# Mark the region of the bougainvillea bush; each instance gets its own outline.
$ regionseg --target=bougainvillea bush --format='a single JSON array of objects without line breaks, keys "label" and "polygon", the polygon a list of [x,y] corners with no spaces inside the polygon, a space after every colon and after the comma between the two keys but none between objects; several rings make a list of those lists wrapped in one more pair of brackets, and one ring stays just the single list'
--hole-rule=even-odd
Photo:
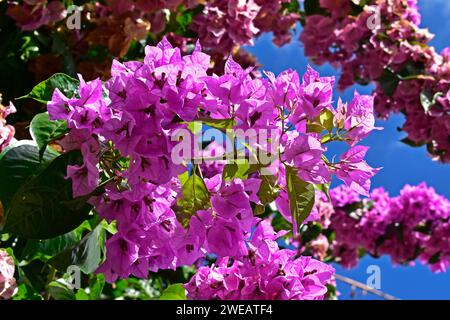
[{"label": "bougainvillea bush", "polygon": [[[369,151],[363,140],[376,129],[374,109],[378,110],[379,90],[372,96],[355,93],[350,101],[344,101],[335,93],[335,77],[323,77],[310,65],[300,72],[289,69],[277,74],[261,69],[236,50],[239,45],[248,44],[262,32],[273,31],[277,45],[290,41],[290,27],[300,20],[305,27],[301,36],[307,53],[317,64],[331,59],[343,72],[337,87],[344,87],[349,74],[343,56],[358,61],[364,71],[366,57],[357,46],[340,55],[341,40],[349,41],[349,35],[313,30],[326,21],[341,24],[330,29],[356,33],[366,23],[369,1],[335,6],[329,1],[236,1],[129,1],[85,2],[90,14],[84,15],[81,31],[65,30],[69,2],[41,1],[8,2],[6,12],[23,32],[53,43],[60,35],[64,65],[74,67],[70,73],[51,73],[14,101],[0,106],[0,274],[0,299],[63,299],[67,300],[124,299],[316,300],[337,298],[334,263],[351,269],[364,254],[376,257],[387,254],[395,264],[425,263],[434,272],[445,272],[450,265],[449,240],[450,202],[425,185],[405,186],[398,197],[391,197],[381,188],[371,190],[371,179],[383,168],[374,168],[364,160]],[[415,80],[415,85],[432,90],[428,112],[446,102],[446,77],[406,76],[395,83],[395,91]],[[419,22],[413,1],[380,2],[379,6],[390,13],[385,15],[422,34],[407,22]],[[109,54],[91,65],[103,69],[97,78],[79,68],[85,57],[76,50],[90,50],[97,45],[107,47]],[[26,103],[45,106],[25,125],[27,140],[10,123]],[[403,59],[387,59],[375,72],[400,72],[398,68],[415,56],[405,48]],[[365,43],[367,35],[375,47],[383,42],[364,31],[351,44]],[[426,141],[439,149],[440,160],[445,161],[446,153],[431,132]],[[350,83],[380,80],[362,71]],[[438,74],[448,61],[443,58],[429,67]],[[445,105],[431,116],[446,123]],[[336,143],[344,150],[339,154],[330,153]],[[331,184],[338,181],[343,185],[330,189]],[[423,105],[426,93],[419,94]]]},{"label": "bougainvillea bush", "polygon": [[[379,118],[386,119],[392,113],[402,113],[406,120],[401,129],[408,135],[401,141],[412,147],[425,146],[432,158],[445,163],[449,162],[449,67],[449,48],[439,53],[429,43],[433,35],[420,26],[421,19],[416,0],[335,0],[276,0],[269,1],[259,0],[243,1],[227,0],[207,1],[191,0],[164,1],[140,0],[75,1],[40,0],[36,1],[9,1],[0,4],[0,11],[6,15],[0,22],[1,29],[7,31],[2,42],[5,49],[0,55],[7,62],[0,71],[13,75],[18,80],[0,83],[0,88],[9,100],[25,93],[35,84],[60,71],[75,77],[78,71],[89,81],[99,77],[105,80],[110,77],[111,64],[114,59],[127,60],[144,58],[145,45],[155,45],[165,35],[186,54],[199,39],[204,49],[211,57],[213,72],[220,73],[229,54],[244,67],[255,66],[255,58],[240,46],[253,44],[255,38],[267,32],[273,33],[273,41],[278,47],[288,43],[296,36],[296,29],[301,29],[299,39],[304,47],[304,54],[317,64],[330,63],[341,73],[337,87],[342,90],[356,83],[364,85],[375,84],[375,111]],[[26,102],[18,102],[22,106],[14,118],[22,138],[27,138],[26,124],[36,112],[36,107]],[[254,75],[261,75],[255,68]]]}]

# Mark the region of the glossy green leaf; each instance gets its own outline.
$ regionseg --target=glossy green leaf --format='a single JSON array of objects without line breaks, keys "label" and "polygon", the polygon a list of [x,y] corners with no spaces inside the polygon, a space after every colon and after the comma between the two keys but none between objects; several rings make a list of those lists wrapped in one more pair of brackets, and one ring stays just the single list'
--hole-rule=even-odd
[{"label": "glossy green leaf", "polygon": [[30,98],[42,103],[46,103],[51,100],[54,91],[57,87],[66,97],[70,98],[74,96],[78,89],[79,81],[65,74],[61,73],[56,73],[46,80],[43,81],[34,87],[30,93],[17,99]]},{"label": "glossy green leaf", "polygon": [[202,132],[202,122],[197,121],[196,121],[189,122],[188,127],[188,128],[193,134],[197,134]]},{"label": "glossy green leaf", "polygon": [[210,206],[210,196],[205,184],[202,178],[197,175],[198,174],[193,173],[185,182],[182,187],[183,197],[178,200],[178,219],[183,223],[187,222],[192,215],[198,210],[205,209]]},{"label": "glossy green leaf", "polygon": [[224,166],[223,175],[223,179],[227,181],[228,181],[232,180],[236,178],[243,179],[247,179],[250,169],[250,165],[247,160],[243,160],[242,163],[232,162],[234,163],[229,163]]},{"label": "glossy green leaf", "polygon": [[325,129],[321,124],[317,123],[308,123],[307,126],[307,132],[313,132],[321,134]]},{"label": "glossy green leaf", "polygon": [[320,235],[322,231],[322,227],[320,223],[312,222],[314,223],[308,223],[306,230],[302,232],[301,239],[303,244],[311,241],[315,239]]},{"label": "glossy green leaf", "polygon": [[186,292],[183,286],[183,284],[177,283],[178,284],[173,284],[168,286],[162,293],[159,299],[160,300],[186,300]]},{"label": "glossy green leaf", "polygon": [[420,94],[420,101],[423,108],[426,113],[428,113],[433,105],[435,105],[438,97],[442,96],[442,93],[440,92],[436,92],[431,98],[431,93],[425,92],[427,91],[422,91]]},{"label": "glossy green leaf", "polygon": [[324,192],[327,197],[330,202],[331,200],[329,192],[330,188],[330,183],[326,183],[328,184],[321,184],[315,185],[315,188],[318,190]]},{"label": "glossy green leaf", "polygon": [[267,205],[274,201],[278,196],[280,190],[277,186],[276,182],[276,178],[274,176],[264,175],[262,176],[261,177],[261,183],[260,188],[258,192],[258,197],[263,205]]},{"label": "glossy green leaf", "polygon": [[313,185],[302,180],[298,177],[297,172],[293,167],[286,166],[286,179],[288,191],[288,196],[290,208],[292,215],[293,221],[297,222],[296,223],[297,227],[306,220],[313,208],[315,199],[315,189]]},{"label": "glossy green leaf", "polygon": [[105,283],[105,276],[101,273],[94,275],[90,275],[89,287],[89,291],[82,288],[78,289],[75,295],[77,301],[78,300],[99,300],[101,296]]},{"label": "glossy green leaf", "polygon": [[425,92],[421,92],[420,95],[420,101],[423,108],[425,112],[427,112],[429,111],[432,104],[430,100]]},{"label": "glossy green leaf", "polygon": [[304,9],[305,13],[307,16],[312,15],[317,15],[315,14],[321,15],[325,15],[327,14],[326,10],[320,7],[320,1],[318,0],[305,0],[304,3]]},{"label": "glossy green leaf", "polygon": [[285,10],[290,13],[300,13],[300,2],[297,0],[290,0],[292,1],[282,3],[282,10]]},{"label": "glossy green leaf", "polygon": [[69,131],[66,121],[62,120],[58,120],[54,121],[50,120],[47,112],[36,115],[32,120],[30,126],[30,133],[33,139],[36,143],[39,149],[39,156],[41,160],[42,158],[47,146],[50,142],[62,137]]},{"label": "glossy green leaf", "polygon": [[[283,230],[290,230],[292,227],[292,225],[282,216],[280,212],[276,211],[273,215],[272,221],[272,225],[273,227],[276,232]],[[291,232],[290,234],[289,232],[290,236],[292,236]]]},{"label": "glossy green leaf", "polygon": [[62,283],[58,281],[53,281],[48,284],[48,288],[47,289],[49,292],[51,297],[56,300],[76,300],[75,295],[72,289],[66,284]]},{"label": "glossy green leaf", "polygon": [[76,300],[90,300],[90,296],[83,288],[79,288],[81,289],[78,289],[75,295]]},{"label": "glossy green leaf", "polygon": [[43,298],[36,290],[24,283],[22,283],[16,288],[18,289],[16,294],[12,297],[12,300],[43,300]]},{"label": "glossy green leaf", "polygon": [[394,93],[398,85],[400,80],[397,74],[396,74],[392,71],[389,69],[385,69],[382,75],[377,79],[383,91],[387,96],[391,97]]},{"label": "glossy green leaf", "polygon": [[439,262],[441,257],[441,252],[437,252],[429,258],[428,263],[431,264],[435,264]]},{"label": "glossy green leaf", "polygon": [[99,223],[96,228],[85,236],[83,238],[79,243],[74,246],[63,251],[48,261],[48,263],[57,269],[64,272],[71,265],[75,265],[79,267],[81,271],[87,274],[94,272],[102,262],[104,257],[104,247],[106,235],[103,223]]},{"label": "glossy green leaf", "polygon": [[34,239],[28,240],[21,254],[21,259],[24,260],[29,261],[37,258],[45,261],[49,259],[53,256],[61,252],[66,249],[75,245],[79,240],[80,242],[80,237],[78,233],[74,231],[70,232],[62,235],[51,239],[43,240],[36,240]]},{"label": "glossy green leaf", "polygon": [[203,125],[206,125],[211,127],[222,131],[226,131],[227,129],[231,129],[235,123],[236,122],[232,119],[215,119],[205,118],[201,118],[197,121],[201,121]]},{"label": "glossy green leaf", "polygon": [[102,273],[95,275],[91,281],[90,282],[90,291],[89,295],[91,300],[98,300],[100,297],[104,287],[105,283],[105,277]]},{"label": "glossy green leaf", "polygon": [[333,119],[334,117],[333,112],[328,109],[324,109],[319,116],[319,122],[324,128],[330,132],[333,130]]},{"label": "glossy green leaf", "polygon": [[71,179],[66,179],[67,165],[81,164],[82,160],[80,151],[73,151],[59,156],[51,161],[46,168],[42,170],[39,174],[29,179],[24,183],[20,187],[11,199],[10,205],[6,213],[6,220],[5,231],[11,233],[30,239],[49,239],[64,234],[78,227],[87,217],[92,207],[84,201],[75,201],[72,195],[72,184]]},{"label": "glossy green leaf", "polygon": [[6,211],[13,196],[18,191],[19,187],[33,176],[39,173],[46,165],[50,161],[59,155],[50,149],[46,149],[43,154],[42,161],[40,161],[38,148],[33,141],[24,140],[12,145],[3,151],[0,156],[0,181],[5,182],[0,184],[0,198]]}]

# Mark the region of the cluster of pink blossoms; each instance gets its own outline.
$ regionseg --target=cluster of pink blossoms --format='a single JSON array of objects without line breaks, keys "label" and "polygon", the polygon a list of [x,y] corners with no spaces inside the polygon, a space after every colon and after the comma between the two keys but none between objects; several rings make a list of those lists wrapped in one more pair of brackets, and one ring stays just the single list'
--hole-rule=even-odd
[{"label": "cluster of pink blossoms", "polygon": [[228,258],[221,259],[210,267],[203,266],[199,268],[196,274],[185,287],[188,292],[187,298],[192,299],[249,300],[312,300],[323,299],[327,291],[326,284],[331,282],[334,271],[332,267],[309,257],[296,257],[296,251],[286,249],[280,250],[275,240],[284,233],[275,234],[269,220],[262,220],[255,228],[248,243],[247,254],[240,260],[232,260]]},{"label": "cluster of pink blossoms", "polygon": [[13,104],[11,103],[7,106],[2,105],[1,94],[0,95],[0,152],[4,150],[10,143],[13,139],[14,138],[15,130],[13,126],[7,124],[6,119],[6,117],[12,113],[13,113],[17,112]]},{"label": "cluster of pink blossoms", "polygon": [[[145,61],[114,62],[111,70],[112,78],[104,84],[99,80],[84,82],[81,77],[77,96],[65,97],[57,88],[47,106],[50,119],[65,119],[71,131],[60,143],[66,151],[80,149],[83,156],[83,165],[68,166],[68,176],[72,179],[74,196],[88,195],[97,188],[100,176],[111,177],[103,195],[90,199],[96,211],[108,221],[117,221],[118,232],[107,240],[107,259],[99,269],[111,281],[133,275],[146,278],[149,270],[172,269],[182,265],[190,265],[209,254],[214,254],[220,261],[230,259],[240,261],[249,255],[248,246],[252,231],[260,220],[254,216],[252,207],[262,204],[258,195],[262,181],[259,171],[254,172],[246,179],[234,178],[230,180],[224,178],[222,165],[216,166],[205,175],[201,173],[202,164],[192,169],[174,162],[173,152],[179,141],[171,141],[179,130],[188,128],[189,123],[207,118],[213,121],[229,121],[234,129],[272,130],[271,140],[280,140],[280,147],[274,150],[267,146],[267,135],[251,146],[273,154],[280,152],[281,158],[268,165],[285,190],[286,186],[285,167],[297,171],[299,179],[311,184],[328,183],[334,174],[362,194],[366,194],[370,185],[370,179],[377,171],[366,164],[359,146],[354,145],[374,129],[371,98],[357,94],[349,105],[339,102],[337,110],[332,105],[332,87],[334,79],[321,77],[310,67],[301,80],[296,72],[288,70],[276,77],[268,72],[268,78],[254,79],[250,76],[252,68],[244,69],[231,59],[227,61],[223,75],[207,75],[210,59],[197,45],[192,54],[184,56],[164,38],[156,47],[146,47]],[[333,140],[337,136],[351,146],[336,164],[327,161],[322,156],[326,149],[321,139]],[[325,111],[336,120],[336,134],[326,136],[309,130],[307,124],[313,122]],[[325,283],[326,277],[307,277],[309,265],[320,265],[318,261],[299,259],[306,273],[300,282],[305,286],[311,281]],[[207,194],[207,200],[198,206],[201,194],[193,199],[184,199],[186,186],[197,188],[200,182],[202,195]],[[197,205],[188,209],[189,219],[187,228],[179,219],[190,200]],[[184,153],[180,155],[188,163],[193,155]],[[290,297],[296,297],[295,288],[300,288],[300,284],[294,284]],[[188,181],[183,182],[180,176],[189,171]],[[289,255],[287,250],[277,260]],[[119,152],[119,161],[113,161]]]},{"label": "cluster of pink blossoms", "polygon": [[[291,28],[299,19],[298,13],[290,12],[282,6],[289,4],[290,0],[269,1],[265,0],[249,0],[245,1],[231,0],[216,0],[212,1],[184,0],[153,1],[145,0],[136,1],[132,0],[109,0],[104,3],[89,3],[84,9],[90,11],[92,17],[101,18],[106,18],[111,15],[117,17],[123,15],[128,16],[136,22],[140,19],[150,22],[151,33],[158,34],[164,31],[169,22],[167,18],[167,10],[174,14],[182,6],[186,9],[202,8],[195,15],[191,23],[188,27],[190,31],[196,32],[204,47],[215,52],[229,54],[235,46],[252,44],[254,38],[262,32],[274,32],[274,42],[278,45],[283,45],[291,40]],[[67,14],[66,9],[60,1],[41,0],[37,1],[28,0],[21,4],[12,0],[9,5],[8,13],[24,31],[34,30],[45,25],[50,25],[65,18]],[[181,37],[174,36],[182,45],[186,40]]]},{"label": "cluster of pink blossoms", "polygon": [[22,4],[16,1],[10,1],[7,13],[11,18],[13,18],[23,31],[30,31],[35,30],[42,26],[53,24],[65,18],[67,13],[64,4],[59,1],[35,0],[24,0]]},{"label": "cluster of pink blossoms", "polygon": [[287,43],[291,40],[291,28],[298,20],[300,16],[296,13],[291,13],[283,9],[283,5],[290,2],[290,0],[279,0],[275,1],[257,0],[242,1],[234,0],[216,0],[206,2],[203,12],[195,17],[191,29],[196,32],[202,44],[207,48],[211,48],[218,52],[230,52],[235,46],[253,44],[253,39],[263,32],[273,32],[274,36],[274,43],[280,46]]},{"label": "cluster of pink blossoms", "polygon": [[[365,1],[363,6],[349,0],[319,0],[323,14],[308,15],[304,20],[305,26],[300,38],[305,48],[305,54],[319,64],[329,62],[343,72],[337,87],[344,89],[355,83],[376,83],[375,98],[375,109],[380,117],[385,118],[392,112],[401,112],[407,117],[402,129],[409,135],[405,142],[414,146],[426,145],[433,158],[445,162],[450,162],[450,56],[448,48],[438,54],[427,44],[432,36],[425,30],[419,28],[420,18],[416,0],[374,1]],[[218,69],[222,68],[223,58],[232,52],[244,63],[250,64],[249,55],[237,54],[232,50],[242,45],[251,44],[254,38],[265,32],[273,32],[275,44],[282,45],[289,42],[292,36],[291,29],[300,18],[299,8],[289,9],[293,2],[286,0],[269,1],[261,0],[238,1],[234,0],[218,0],[203,2],[195,0],[151,1],[111,0],[104,3],[88,3],[83,6],[88,23],[83,23],[83,30],[71,34],[69,43],[84,43],[74,48],[75,60],[80,59],[77,69],[91,75],[107,75],[108,66],[93,65],[91,61],[83,61],[86,49],[93,44],[107,46],[113,57],[125,57],[133,41],[145,40],[149,31],[158,37],[167,34],[185,53],[195,33],[207,51],[211,53]],[[24,30],[31,30],[62,19],[65,14],[64,8],[59,1],[35,0],[20,4],[11,1],[8,13]],[[188,26],[183,26],[184,32],[173,32],[173,27],[167,17],[168,9],[176,18],[180,7],[191,11]]]},{"label": "cluster of pink blossoms", "polygon": [[450,201],[444,197],[436,194],[435,190],[422,183],[416,186],[405,185],[399,196],[391,197],[381,188],[374,189],[371,193],[369,198],[362,200],[355,191],[347,187],[339,187],[330,191],[332,206],[329,202],[320,207],[320,214],[327,222],[325,228],[335,232],[333,243],[329,244],[326,237],[321,236],[312,244],[308,244],[309,248],[323,256],[328,249],[337,262],[348,268],[354,267],[359,259],[361,250],[375,257],[383,255],[390,256],[393,262],[397,264],[412,264],[416,259],[429,266],[433,272],[444,272],[450,265]]},{"label": "cluster of pink blossoms", "polygon": [[436,53],[433,47],[427,45],[432,36],[427,30],[419,28],[420,16],[417,6],[417,0],[368,1],[360,13],[356,14],[352,11],[351,1],[337,1],[320,0],[320,6],[327,12],[327,16],[316,14],[307,16],[304,29],[300,37],[304,45],[305,55],[310,57],[318,64],[329,62],[342,72],[338,87],[344,89],[356,83],[366,84],[375,81],[375,109],[380,117],[385,118],[392,112],[400,112],[406,115],[406,121],[402,129],[407,133],[410,144],[427,145],[428,150],[433,157],[443,162],[450,162],[450,52],[448,48],[440,54]]},{"label": "cluster of pink blossoms", "polygon": [[4,250],[0,248],[0,300],[6,300],[11,298],[15,294],[16,290],[16,281],[14,277],[15,266],[13,258]]}]

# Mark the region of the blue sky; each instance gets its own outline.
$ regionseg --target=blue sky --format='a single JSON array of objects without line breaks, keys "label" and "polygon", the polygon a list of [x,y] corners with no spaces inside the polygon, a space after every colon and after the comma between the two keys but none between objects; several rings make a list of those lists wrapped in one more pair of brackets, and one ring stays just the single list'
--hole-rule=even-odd
[{"label": "blue sky", "polygon": [[[396,195],[405,184],[417,184],[423,181],[432,186],[440,193],[450,199],[450,165],[444,165],[434,162],[428,157],[424,148],[411,148],[398,141],[406,135],[398,131],[396,127],[401,127],[404,120],[401,115],[392,116],[388,121],[377,121],[377,125],[384,127],[384,130],[372,133],[368,138],[364,140],[363,144],[371,147],[367,156],[367,161],[374,167],[384,167],[372,181],[372,187],[382,186],[392,195]],[[351,270],[344,270],[336,265],[337,272],[365,283],[368,276],[366,272],[368,266],[374,264],[379,266],[381,270],[381,290],[402,299],[450,299],[450,269],[447,273],[439,274],[434,274],[425,266],[418,263],[413,267],[392,266],[388,258],[375,259],[368,257],[363,259],[357,267]],[[288,68],[296,69],[301,75],[305,70],[308,61],[303,55],[303,49],[300,42],[296,41],[279,49],[272,44],[270,35],[265,35],[256,41],[254,46],[246,49],[256,55],[263,69],[278,73]],[[423,18],[421,26],[427,28],[436,35],[432,42],[438,51],[450,44],[450,0],[418,0]],[[335,101],[339,95],[346,101],[352,100],[354,88],[361,93],[371,93],[371,87],[365,87],[357,86],[335,96]],[[332,67],[326,65],[319,67],[313,66],[324,76],[337,75]],[[350,287],[340,284],[337,289],[341,292],[341,299],[349,298]],[[356,295],[358,299],[373,299],[371,295],[363,296],[360,292]],[[339,147],[330,151],[340,152]]]}]

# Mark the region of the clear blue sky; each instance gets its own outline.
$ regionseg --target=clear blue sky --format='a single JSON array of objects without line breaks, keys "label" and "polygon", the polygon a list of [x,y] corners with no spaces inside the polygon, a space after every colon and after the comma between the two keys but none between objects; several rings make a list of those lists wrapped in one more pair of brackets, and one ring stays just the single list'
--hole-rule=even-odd
[{"label": "clear blue sky", "polygon": [[[398,141],[406,135],[396,130],[404,121],[402,115],[393,116],[387,121],[378,121],[377,125],[384,127],[383,131],[375,132],[365,140],[363,144],[371,147],[366,160],[374,167],[383,167],[382,171],[372,180],[373,187],[383,186],[392,195],[397,195],[400,189],[406,184],[417,184],[423,181],[432,186],[440,193],[450,199],[450,165],[444,165],[434,162],[428,157],[424,148],[412,148],[404,145]],[[375,264],[381,268],[381,290],[402,299],[450,299],[450,269],[447,273],[439,274],[434,274],[426,267],[418,263],[413,267],[392,266],[388,258],[375,259],[368,257],[362,260],[357,268],[350,270],[344,270],[336,265],[337,272],[365,283],[368,276],[366,272],[367,266]],[[308,62],[303,55],[303,49],[297,40],[292,43],[279,49],[272,44],[270,35],[265,35],[256,41],[254,46],[246,48],[256,56],[264,69],[278,73],[288,68],[296,69],[301,75],[304,71]],[[439,51],[447,45],[450,46],[450,0],[420,0],[419,4],[423,18],[421,27],[426,27],[436,35],[432,43]],[[358,86],[339,94],[345,102],[351,100],[355,88],[361,93],[371,93],[371,87],[362,87]],[[337,75],[331,66],[324,66],[317,68],[323,76]],[[350,287],[339,283],[338,289],[341,293],[341,299],[349,298]],[[373,299],[373,295],[363,296],[359,291],[357,299]]]}]

